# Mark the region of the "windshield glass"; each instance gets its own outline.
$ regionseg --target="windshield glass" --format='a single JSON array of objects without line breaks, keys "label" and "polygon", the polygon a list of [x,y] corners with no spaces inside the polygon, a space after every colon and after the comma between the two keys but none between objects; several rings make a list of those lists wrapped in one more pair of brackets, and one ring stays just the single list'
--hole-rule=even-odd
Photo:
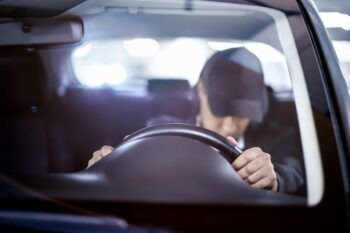
[{"label": "windshield glass", "polygon": [[[8,113],[2,115],[4,120],[5,149],[7,156],[1,166],[4,171],[18,172],[25,181],[55,197],[72,200],[95,200],[174,203],[201,203],[260,204],[283,203],[316,205],[323,196],[323,178],[318,143],[303,71],[290,24],[294,19],[289,19],[282,11],[260,6],[199,1],[91,1],[87,0],[53,19],[38,21],[23,26],[22,30],[36,30],[24,37],[16,37],[17,30],[10,31],[0,42],[12,48],[3,51],[7,88],[1,91]],[[22,142],[20,147],[14,147],[16,141]],[[11,47],[16,41],[21,47]],[[0,30],[9,28],[0,24]]]}]

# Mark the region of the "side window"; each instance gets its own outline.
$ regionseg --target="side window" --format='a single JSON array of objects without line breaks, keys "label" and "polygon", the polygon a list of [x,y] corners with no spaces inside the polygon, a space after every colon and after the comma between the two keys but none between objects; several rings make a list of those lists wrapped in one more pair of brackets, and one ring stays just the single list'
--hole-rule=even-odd
[{"label": "side window", "polygon": [[[327,141],[321,143],[321,145],[325,143],[334,146],[322,149],[326,155],[324,159],[326,161],[325,165],[330,171],[332,168],[333,179],[343,179],[345,186],[332,187],[333,191],[338,190],[343,193],[342,187],[349,193],[349,162],[348,154],[350,146],[349,141],[350,135],[349,128],[350,122],[349,114],[350,110],[349,85],[349,55],[345,52],[349,44],[349,10],[350,6],[348,1],[339,0],[335,5],[327,1],[319,0],[305,1],[302,4],[307,13],[306,15],[310,20],[310,25],[313,31],[318,46],[316,51],[320,54],[319,59],[322,69],[327,70],[324,72],[323,79],[325,84],[325,92],[327,95],[329,107],[328,116],[323,114],[329,122],[327,127],[323,127],[323,133],[318,137],[324,141],[327,137],[326,135],[330,135]],[[332,151],[337,151],[338,157],[334,157]],[[328,129],[326,133],[325,129]]]}]

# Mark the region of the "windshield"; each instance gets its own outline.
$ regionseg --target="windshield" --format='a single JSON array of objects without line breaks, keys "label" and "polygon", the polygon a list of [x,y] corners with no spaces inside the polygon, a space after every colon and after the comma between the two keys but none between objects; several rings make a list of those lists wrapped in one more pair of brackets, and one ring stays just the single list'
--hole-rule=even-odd
[{"label": "windshield", "polygon": [[[199,203],[260,204],[283,203],[316,205],[323,196],[323,178],[318,144],[303,70],[290,24],[295,19],[289,19],[282,11],[260,6],[199,1],[84,1],[53,19],[37,20],[22,25],[22,30],[34,30],[25,36],[15,36],[19,32],[6,24],[17,25],[16,20],[0,24],[0,30],[8,31],[0,43],[8,48],[2,53],[6,66],[1,67],[8,78],[2,92],[6,111],[3,115],[6,158],[1,166],[5,172],[19,172],[24,181],[56,197],[65,199],[176,203],[181,202]],[[134,139],[136,131],[151,127],[152,131],[146,131],[141,138]],[[232,151],[228,154],[221,149],[226,146],[238,151],[235,158]],[[186,127],[172,135],[174,124]],[[21,147],[15,147],[16,141],[22,142]]]}]

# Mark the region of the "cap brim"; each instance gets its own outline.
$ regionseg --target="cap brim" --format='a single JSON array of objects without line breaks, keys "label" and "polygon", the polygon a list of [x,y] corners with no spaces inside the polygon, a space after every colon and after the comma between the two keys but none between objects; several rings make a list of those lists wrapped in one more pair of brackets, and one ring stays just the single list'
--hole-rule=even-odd
[{"label": "cap brim", "polygon": [[224,116],[231,116],[244,117],[248,118],[253,121],[258,122],[262,122],[264,115],[264,110],[262,106],[260,101],[249,100],[245,99],[235,100],[228,100],[220,96],[216,95],[215,96],[211,95],[212,96],[208,96],[209,105],[212,112],[215,116],[223,117]]}]

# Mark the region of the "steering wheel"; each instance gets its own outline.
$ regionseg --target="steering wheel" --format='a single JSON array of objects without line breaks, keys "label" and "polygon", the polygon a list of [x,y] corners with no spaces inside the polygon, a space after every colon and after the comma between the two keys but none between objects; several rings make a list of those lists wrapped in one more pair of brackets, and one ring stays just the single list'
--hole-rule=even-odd
[{"label": "steering wheel", "polygon": [[275,198],[280,194],[253,188],[246,184],[232,167],[231,163],[242,151],[236,146],[231,144],[223,137],[211,131],[193,125],[181,124],[165,124],[142,129],[128,136],[123,142],[119,144],[113,152],[85,170],[68,174],[52,174],[45,176],[39,173],[33,177],[25,177],[30,185],[43,190],[51,196],[58,198],[78,200],[98,200],[118,202],[147,203],[219,203],[234,203],[238,204],[265,203],[291,203],[288,197]]},{"label": "steering wheel", "polygon": [[196,140],[204,143],[213,147],[217,149],[220,153],[228,162],[232,163],[243,151],[236,145],[230,143],[221,135],[207,129],[193,125],[188,124],[176,123],[168,123],[170,124],[165,124],[154,126],[149,127],[141,129],[129,135],[122,143],[117,146],[118,147],[136,140],[143,138],[158,136],[166,136],[164,135],[173,136],[179,136]]}]

